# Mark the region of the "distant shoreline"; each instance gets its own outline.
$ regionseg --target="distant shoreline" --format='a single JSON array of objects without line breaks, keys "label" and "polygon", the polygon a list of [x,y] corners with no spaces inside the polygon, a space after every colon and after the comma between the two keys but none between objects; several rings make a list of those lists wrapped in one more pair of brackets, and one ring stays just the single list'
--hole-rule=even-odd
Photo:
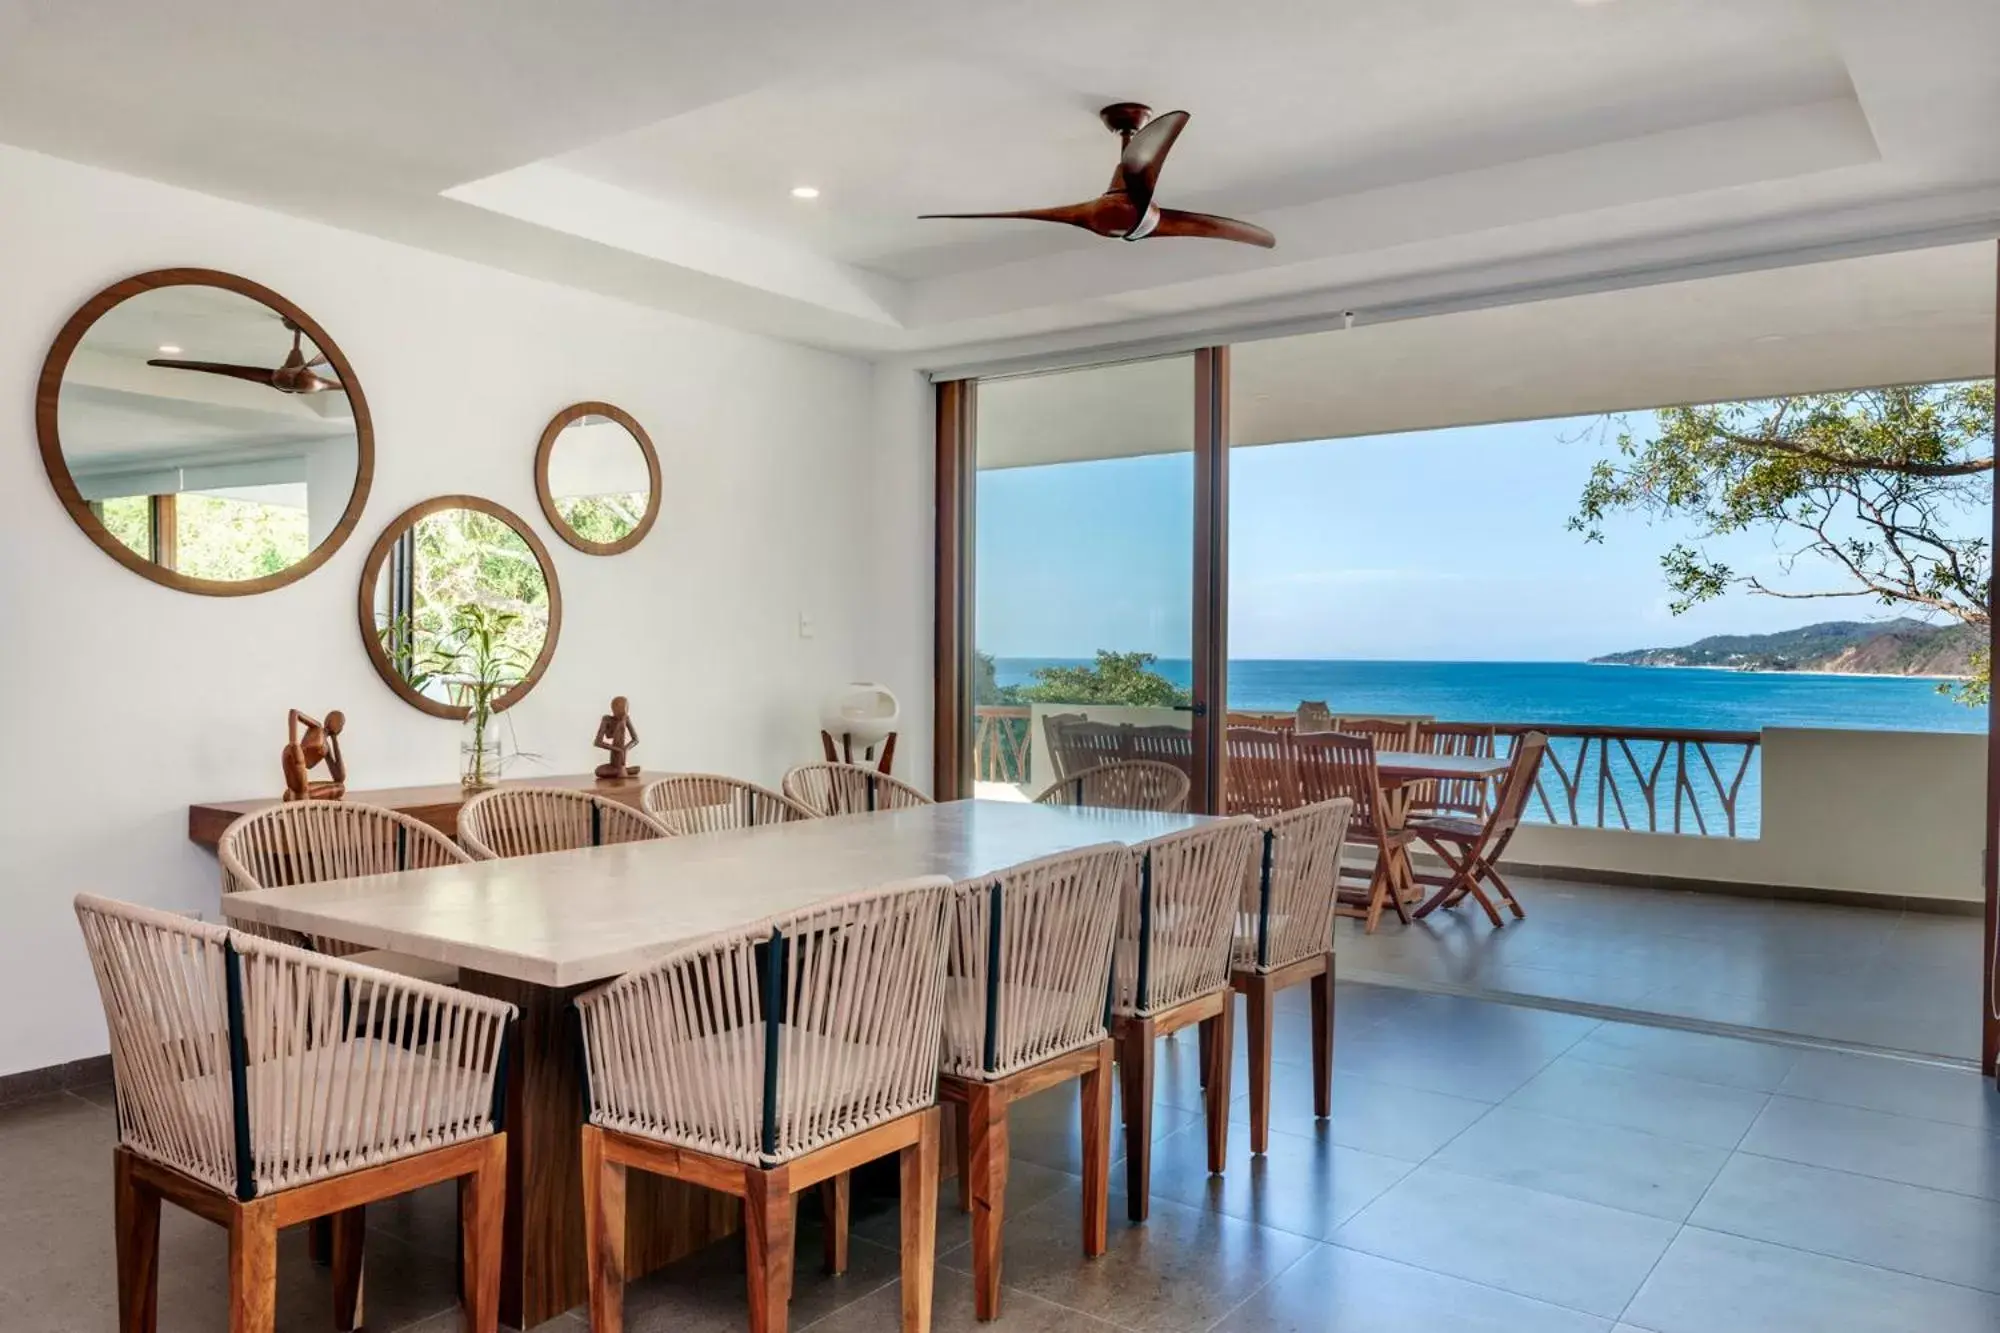
[{"label": "distant shoreline", "polygon": [[1729,666],[1718,664],[1671,663],[1631,663],[1602,661],[1586,659],[1584,665],[1649,670],[1681,670],[1710,671],[1734,674],[1755,674],[1785,676],[1821,676],[1866,679],[1960,681],[1972,679],[1969,675],[1947,675],[1914,673],[1860,672],[1802,668],[1777,668]]}]

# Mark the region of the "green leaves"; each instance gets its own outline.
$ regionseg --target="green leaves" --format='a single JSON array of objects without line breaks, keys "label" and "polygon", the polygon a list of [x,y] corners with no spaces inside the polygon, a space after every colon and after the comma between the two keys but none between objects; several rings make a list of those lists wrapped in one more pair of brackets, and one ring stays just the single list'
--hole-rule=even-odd
[{"label": "green leaves", "polygon": [[1122,653],[1099,650],[1092,665],[1037,668],[1033,685],[1008,687],[1005,702],[1065,704],[1096,704],[1144,707],[1186,707],[1192,705],[1192,695],[1152,669],[1158,657],[1143,652]]}]

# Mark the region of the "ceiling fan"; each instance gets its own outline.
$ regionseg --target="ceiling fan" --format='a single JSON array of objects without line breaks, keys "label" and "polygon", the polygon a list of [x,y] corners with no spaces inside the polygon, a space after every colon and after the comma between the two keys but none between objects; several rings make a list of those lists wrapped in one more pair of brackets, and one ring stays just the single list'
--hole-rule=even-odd
[{"label": "ceiling fan", "polygon": [[309,394],[344,388],[337,379],[314,371],[313,367],[328,364],[328,359],[323,353],[308,361],[303,357],[300,327],[290,319],[284,319],[284,325],[292,332],[292,348],[282,364],[275,369],[214,362],[157,358],[146,361],[149,366],[222,375],[262,384],[287,394]]},{"label": "ceiling fan", "polygon": [[1186,111],[1172,111],[1155,118],[1147,105],[1127,102],[1104,106],[1099,113],[1106,127],[1121,137],[1122,155],[1107,190],[1095,199],[1077,204],[1002,212],[937,214],[919,215],[927,219],[1015,219],[1049,221],[1079,227],[1104,237],[1135,241],[1155,237],[1192,237],[1224,240],[1270,248],[1276,244],[1271,232],[1254,224],[1221,216],[1159,207],[1154,200],[1155,188],[1166,157],[1191,116]]}]

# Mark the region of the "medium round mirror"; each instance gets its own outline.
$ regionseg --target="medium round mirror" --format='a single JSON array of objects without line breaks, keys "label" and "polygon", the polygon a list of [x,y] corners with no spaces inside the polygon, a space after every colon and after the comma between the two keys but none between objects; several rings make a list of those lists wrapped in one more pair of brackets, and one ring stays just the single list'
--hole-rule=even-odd
[{"label": "medium round mirror", "polygon": [[435,716],[464,719],[475,696],[484,695],[492,711],[505,709],[526,695],[541,678],[556,647],[561,621],[561,593],[548,550],[520,517],[504,507],[476,496],[440,496],[412,507],[393,520],[371,550],[364,566],[358,605],[361,630],[372,661],[385,681],[406,701]]},{"label": "medium round mirror", "polygon": [[37,428],[43,461],[59,498],[86,535],[120,563],[165,586],[211,596],[265,592],[304,577],[338,550],[361,516],[373,473],[373,437],[366,400],[347,360],[321,327],[284,297],[244,278],[209,270],[177,269],[141,274],[99,292],[70,318],[47,355],[37,391]]},{"label": "medium round mirror", "polygon": [[655,448],[640,424],[626,412],[606,402],[581,402],[564,409],[549,423],[540,440],[535,461],[536,486],[543,511],[559,535],[577,549],[596,555],[617,554],[637,545],[656,521],[660,505],[660,468]]}]

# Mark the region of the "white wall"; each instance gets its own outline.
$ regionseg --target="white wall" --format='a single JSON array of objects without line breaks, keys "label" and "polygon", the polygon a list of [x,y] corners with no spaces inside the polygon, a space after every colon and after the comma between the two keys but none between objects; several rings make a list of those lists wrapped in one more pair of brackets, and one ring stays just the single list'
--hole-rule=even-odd
[{"label": "white wall", "polygon": [[[888,680],[914,707],[907,770],[928,779],[928,435],[912,375],[880,379],[866,363],[710,326],[139,180],[0,147],[0,700],[0,1075],[103,1052],[100,1012],[69,905],[80,888],[177,908],[215,908],[216,864],[184,838],[188,802],[276,792],[287,707],[346,710],[345,750],[356,787],[451,780],[458,728],[403,705],[369,668],[353,609],[361,563],[372,540],[402,508],[444,491],[483,494],[519,512],[550,546],[564,593],[563,637],[545,680],[513,713],[520,743],[552,774],[594,765],[593,728],[613,693],[630,695],[645,766],[724,770],[766,780],[815,752],[818,705],[830,686],[851,678]],[[47,345],[70,312],[104,284],[146,269],[185,265],[226,269],[274,287],[315,315],[349,356],[372,407],[377,443],[375,483],[359,528],[333,560],[300,583],[259,597],[209,598],[172,592],[129,573],[91,545],[57,504],[35,450],[32,392]],[[634,413],[658,445],[665,478],[662,518],[644,544],[622,557],[586,557],[555,538],[535,503],[531,460],[540,431],[557,409],[580,399],[607,399]],[[875,414],[887,404],[905,434],[878,450]],[[877,525],[876,504],[919,508]],[[798,636],[801,611],[813,618],[814,638]]]}]

